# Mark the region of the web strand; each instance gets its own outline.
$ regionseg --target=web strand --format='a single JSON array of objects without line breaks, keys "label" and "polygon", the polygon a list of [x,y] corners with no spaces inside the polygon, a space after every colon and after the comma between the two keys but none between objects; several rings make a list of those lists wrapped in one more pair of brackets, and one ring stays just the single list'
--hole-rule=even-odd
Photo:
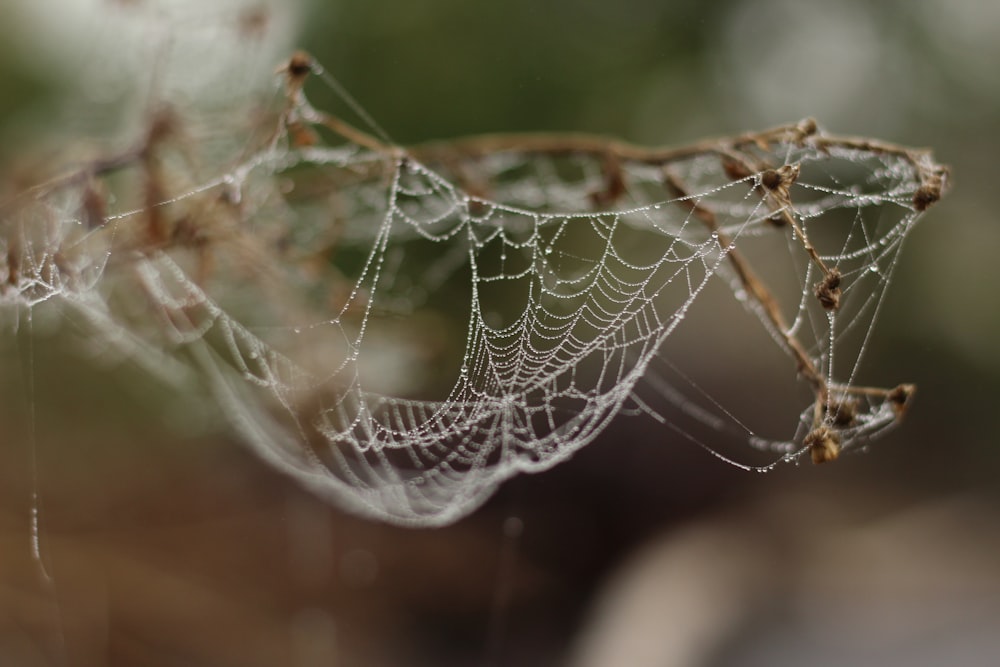
[{"label": "web strand", "polygon": [[[3,306],[37,308],[50,302],[92,324],[112,348],[192,369],[236,429],[266,461],[352,512],[408,525],[440,525],[468,514],[513,474],[546,470],[596,439],[611,421],[630,411],[653,415],[682,439],[692,439],[726,462],[761,471],[804,455],[827,462],[895,427],[906,408],[912,386],[858,387],[854,382],[903,239],[947,187],[947,172],[926,153],[870,139],[829,136],[812,121],[676,148],[646,148],[583,135],[488,136],[402,148],[309,56],[298,53],[283,69],[286,95],[270,129],[222,142],[204,177],[192,179],[177,145],[180,129],[160,118],[137,146],[14,198],[4,206],[0,268]],[[757,322],[809,399],[787,409],[787,430],[771,436],[688,376],[680,390],[656,380],[651,367],[677,332],[700,326],[698,305],[721,284]],[[713,433],[740,436],[751,449],[769,451],[766,465],[742,464],[665,417],[640,391],[650,391]],[[304,93],[309,72],[338,92],[375,136],[311,106]],[[134,173],[140,203],[115,210],[102,192],[109,171]],[[338,137],[323,145],[318,127]]]}]

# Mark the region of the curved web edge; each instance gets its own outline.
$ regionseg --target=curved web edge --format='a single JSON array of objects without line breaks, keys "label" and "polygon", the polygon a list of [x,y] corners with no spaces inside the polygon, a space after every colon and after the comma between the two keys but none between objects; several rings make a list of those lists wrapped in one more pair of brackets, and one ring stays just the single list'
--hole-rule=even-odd
[{"label": "curved web edge", "polygon": [[[5,304],[30,308],[55,299],[74,305],[116,346],[160,368],[195,366],[232,424],[264,459],[338,504],[361,514],[410,525],[438,525],[455,520],[481,504],[503,480],[519,472],[545,470],[593,440],[623,408],[664,418],[633,391],[648,369],[708,283],[720,275],[792,362],[815,397],[797,418],[794,436],[776,442],[743,428],[749,445],[775,452],[775,463],[809,454],[825,461],[897,424],[912,389],[873,389],[855,386],[856,374],[903,239],[946,184],[946,173],[925,154],[871,140],[829,137],[809,122],[675,150],[643,149],[591,138],[488,138],[406,149],[386,145],[308,106],[299,85],[291,85],[290,103],[267,142],[220,175],[152,205],[105,216],[94,212],[94,176],[73,178],[36,194],[37,206],[16,207],[4,220]],[[386,351],[371,346],[372,333],[432,307],[435,292],[467,279],[468,333],[456,379],[444,399],[411,398],[370,390],[363,360]],[[333,208],[342,228],[315,279],[304,281],[302,264],[274,251],[272,227],[282,221],[282,244],[315,245],[330,220],[275,190],[274,177],[303,170],[317,170],[316,191],[336,194]],[[781,238],[790,261],[798,304],[782,304],[753,269],[752,245],[768,238]],[[337,279],[346,287],[330,318],[297,293]],[[690,400],[691,389],[661,384],[661,392],[704,424],[727,423]],[[309,132],[319,124],[347,138],[344,144],[324,149]],[[208,246],[219,276],[231,273],[228,284],[200,266]],[[212,207],[212,237],[191,209]],[[862,341],[845,355],[853,330],[863,331]]]}]

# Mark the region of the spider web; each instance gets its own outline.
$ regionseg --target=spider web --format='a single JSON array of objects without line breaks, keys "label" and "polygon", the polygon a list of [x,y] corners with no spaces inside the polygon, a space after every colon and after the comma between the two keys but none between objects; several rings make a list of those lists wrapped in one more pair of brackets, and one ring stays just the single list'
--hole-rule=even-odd
[{"label": "spider web", "polygon": [[[287,103],[210,142],[189,136],[190,121],[171,112],[156,112],[139,146],[17,195],[4,206],[0,239],[0,303],[8,314],[49,305],[101,335],[103,355],[133,359],[185,391],[193,382],[205,385],[233,427],[264,459],[338,505],[363,515],[410,525],[444,525],[476,509],[507,477],[548,469],[592,441],[620,414],[646,414],[726,459],[706,441],[725,432],[771,455],[757,470],[810,455],[820,462],[862,445],[898,423],[912,390],[907,384],[887,389],[858,386],[860,364],[902,244],[925,208],[941,195],[946,173],[927,154],[875,141],[828,136],[810,122],[674,150],[645,149],[589,137],[488,137],[402,149],[311,107],[301,90],[307,72],[322,72],[314,62],[293,60],[287,68]],[[702,296],[721,286],[752,320],[802,389],[777,437],[763,434],[688,376],[664,343],[677,331],[698,326],[695,310]],[[747,335],[734,324],[733,346],[753,358],[761,341]],[[661,406],[668,405],[697,426],[685,427]]]}]

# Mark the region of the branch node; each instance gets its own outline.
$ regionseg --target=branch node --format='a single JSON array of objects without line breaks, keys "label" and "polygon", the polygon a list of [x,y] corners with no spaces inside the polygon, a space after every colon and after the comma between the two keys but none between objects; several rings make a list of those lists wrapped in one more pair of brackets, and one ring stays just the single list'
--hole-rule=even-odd
[{"label": "branch node", "polygon": [[835,268],[831,268],[827,273],[824,279],[815,285],[814,293],[825,310],[837,310],[840,304],[841,292],[840,286],[842,277],[840,271]]},{"label": "branch node", "polygon": [[926,180],[919,188],[914,195],[913,202],[914,206],[917,211],[924,211],[939,200],[943,193],[948,172],[946,168],[939,167],[926,176]]},{"label": "branch node", "polygon": [[814,464],[819,464],[829,462],[837,459],[840,452],[840,445],[839,438],[834,430],[827,426],[823,425],[812,430],[804,439],[804,444],[809,447],[811,458]]},{"label": "branch node", "polygon": [[906,412],[912,398],[916,391],[916,386],[912,384],[901,384],[890,391],[887,397],[896,416],[897,420],[902,419]]}]

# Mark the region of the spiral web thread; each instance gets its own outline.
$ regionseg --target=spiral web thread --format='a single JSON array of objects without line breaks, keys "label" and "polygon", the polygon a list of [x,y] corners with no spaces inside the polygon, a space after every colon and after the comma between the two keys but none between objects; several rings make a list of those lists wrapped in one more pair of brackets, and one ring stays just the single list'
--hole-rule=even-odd
[{"label": "spiral web thread", "polygon": [[[711,431],[734,431],[753,448],[773,453],[760,470],[807,455],[822,463],[896,425],[913,390],[909,384],[883,389],[857,386],[858,367],[903,242],[922,213],[946,187],[946,172],[926,153],[876,141],[828,136],[811,122],[675,149],[647,149],[585,136],[493,136],[403,149],[311,107],[302,90],[308,74],[322,70],[301,53],[285,69],[285,102],[267,121],[208,141],[192,141],[184,118],[172,112],[153,113],[146,136],[135,147],[7,199],[0,230],[0,311],[14,327],[25,310],[51,306],[100,334],[104,354],[134,359],[180,387],[202,382],[238,433],[266,460],[340,506],[367,516],[410,525],[438,525],[455,520],[481,504],[501,482],[519,472],[546,470],[590,442],[620,413],[646,413],[703,444],[703,439],[679,427],[638,388],[644,387]],[[785,356],[807,399],[793,407],[787,434],[776,438],[761,435],[713,399],[698,405],[698,384],[665,380],[662,368],[673,368],[663,343],[689,320],[700,294],[724,284]]]}]

